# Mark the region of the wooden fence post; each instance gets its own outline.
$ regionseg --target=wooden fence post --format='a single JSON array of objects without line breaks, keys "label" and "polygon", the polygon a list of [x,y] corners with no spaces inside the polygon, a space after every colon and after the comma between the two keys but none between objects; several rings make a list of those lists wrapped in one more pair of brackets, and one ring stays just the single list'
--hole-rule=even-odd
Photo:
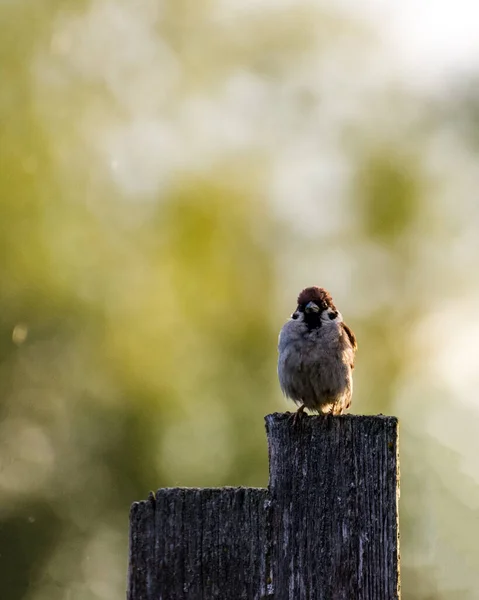
[{"label": "wooden fence post", "polygon": [[244,488],[193,489],[183,488],[162,489],[146,501],[133,504],[130,514],[130,547],[127,600],[399,600],[398,498],[399,484],[398,457],[398,423],[395,417],[374,416],[304,417],[295,422],[286,413],[266,416],[270,464],[269,489]]}]

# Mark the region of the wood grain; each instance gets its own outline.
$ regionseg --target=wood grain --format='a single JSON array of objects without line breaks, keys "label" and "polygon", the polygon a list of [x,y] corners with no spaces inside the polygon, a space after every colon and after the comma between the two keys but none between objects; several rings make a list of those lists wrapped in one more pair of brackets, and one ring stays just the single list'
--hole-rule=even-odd
[{"label": "wood grain", "polygon": [[374,416],[304,416],[295,423],[289,414],[274,414],[266,417],[270,465],[269,489],[229,488],[207,489],[181,488],[161,489],[146,501],[133,504],[130,514],[130,547],[127,600],[399,600],[398,510],[398,422],[394,417]]},{"label": "wood grain", "polygon": [[275,600],[300,600],[312,598],[316,600],[391,600],[399,598],[398,549],[398,497],[397,420],[392,417],[338,416],[318,416],[301,418],[294,427],[286,415],[272,415],[266,418],[270,456],[270,489],[274,538],[272,559]]},{"label": "wood grain", "polygon": [[129,600],[238,599],[259,600],[267,597],[271,582],[266,521],[269,500],[267,490],[250,488],[190,489],[161,489],[149,501],[132,505],[130,532]]}]

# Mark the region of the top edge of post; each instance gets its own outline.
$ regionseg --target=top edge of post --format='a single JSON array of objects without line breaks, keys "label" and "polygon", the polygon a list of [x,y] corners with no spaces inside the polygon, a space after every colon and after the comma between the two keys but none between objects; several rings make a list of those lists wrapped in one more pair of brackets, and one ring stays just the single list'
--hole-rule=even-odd
[{"label": "top edge of post", "polygon": [[[365,421],[388,422],[391,424],[396,424],[400,421],[396,416],[380,414],[376,415],[362,415],[350,414],[334,416],[330,415],[311,415],[303,413],[299,419],[313,423],[323,423],[330,419],[348,421]],[[266,424],[272,424],[286,421],[290,418],[292,422],[294,413],[288,412],[281,413],[278,412],[269,414],[264,417]]]},{"label": "top edge of post", "polygon": [[[399,424],[399,418],[392,415],[385,415],[381,414],[375,415],[320,415],[312,415],[304,413],[298,418],[304,423],[311,427],[323,425],[334,420],[334,422],[349,422],[357,425],[362,424],[366,425],[379,424],[391,427],[397,427]],[[272,413],[264,417],[265,423],[267,429],[276,425],[285,425],[289,421],[293,426],[293,417],[294,413],[288,412],[282,413]]]},{"label": "top edge of post", "polygon": [[265,489],[260,487],[238,486],[207,487],[176,486],[178,487],[167,487],[159,488],[154,495],[164,494],[191,493],[197,493],[197,492],[213,494],[219,494],[224,492],[231,493],[250,491],[261,490]]},{"label": "top edge of post", "polygon": [[263,487],[233,486],[226,486],[222,487],[170,487],[160,488],[155,492],[150,492],[148,498],[140,501],[136,501],[131,504],[130,510],[134,512],[140,509],[146,505],[153,504],[161,498],[174,497],[200,494],[212,496],[217,495],[232,494],[230,495],[245,493],[253,494],[258,493],[265,493],[267,490]]}]

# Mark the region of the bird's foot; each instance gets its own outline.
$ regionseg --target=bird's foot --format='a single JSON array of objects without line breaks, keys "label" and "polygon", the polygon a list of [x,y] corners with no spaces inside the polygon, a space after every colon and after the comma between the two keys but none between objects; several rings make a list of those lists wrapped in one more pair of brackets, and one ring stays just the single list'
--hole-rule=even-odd
[{"label": "bird's foot", "polygon": [[303,415],[305,415],[304,411],[306,407],[305,406],[304,404],[300,406],[296,412],[292,413],[292,420],[293,426],[296,426],[299,422]]},{"label": "bird's foot", "polygon": [[344,415],[346,412],[346,408],[342,402],[336,402],[331,405],[331,406],[326,414],[329,415],[333,416],[337,416]]}]

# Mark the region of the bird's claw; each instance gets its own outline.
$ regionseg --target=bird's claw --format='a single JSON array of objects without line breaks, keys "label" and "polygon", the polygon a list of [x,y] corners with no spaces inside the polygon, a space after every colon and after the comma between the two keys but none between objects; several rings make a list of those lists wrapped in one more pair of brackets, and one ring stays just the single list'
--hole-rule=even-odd
[{"label": "bird's claw", "polygon": [[305,406],[304,404],[300,406],[296,412],[292,413],[292,422],[294,428],[298,423],[302,415],[304,415]]}]

